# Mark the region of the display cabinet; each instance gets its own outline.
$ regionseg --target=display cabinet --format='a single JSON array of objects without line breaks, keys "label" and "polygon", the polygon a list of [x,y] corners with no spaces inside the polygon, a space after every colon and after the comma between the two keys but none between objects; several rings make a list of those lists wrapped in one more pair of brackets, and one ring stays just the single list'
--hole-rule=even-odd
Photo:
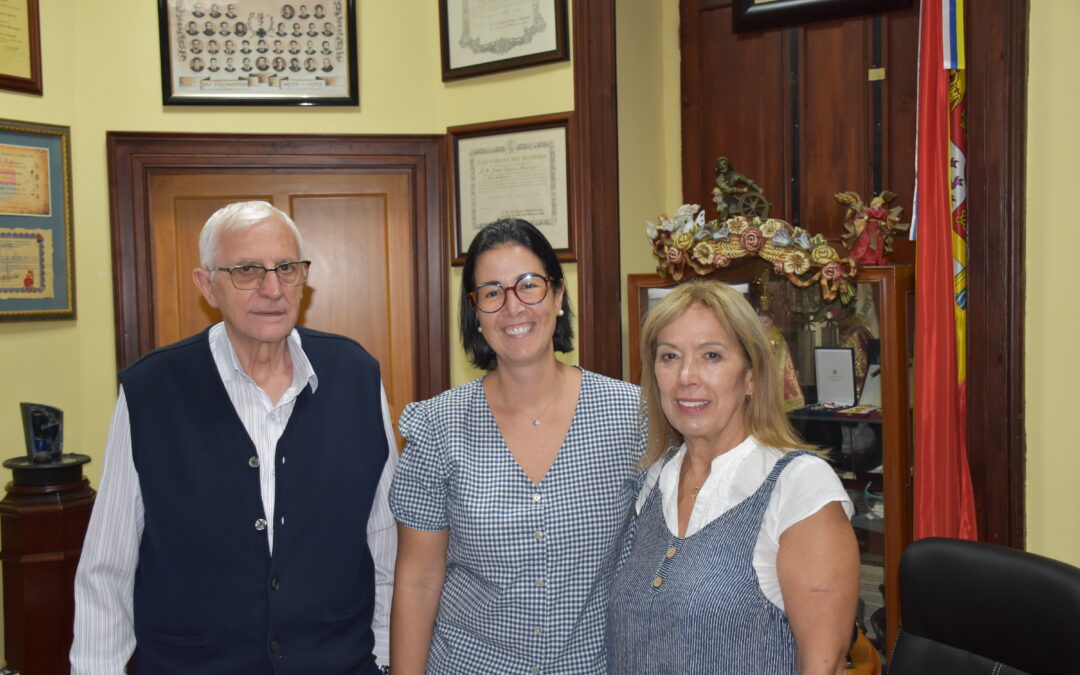
[{"label": "display cabinet", "polygon": [[[857,510],[852,520],[861,556],[860,618],[870,639],[886,657],[899,627],[899,563],[901,552],[911,540],[912,451],[911,446],[911,349],[914,317],[913,270],[906,266],[869,266],[860,268],[854,280],[856,294],[851,302],[826,301],[818,285],[801,288],[772,272],[772,263],[748,258],[716,271],[709,277],[727,282],[745,294],[761,318],[772,343],[785,385],[785,407],[794,426],[808,441],[828,451],[829,458]],[[630,376],[635,383],[640,382],[640,326],[648,307],[678,283],[655,275],[628,275]],[[814,365],[820,359],[822,373]]]}]

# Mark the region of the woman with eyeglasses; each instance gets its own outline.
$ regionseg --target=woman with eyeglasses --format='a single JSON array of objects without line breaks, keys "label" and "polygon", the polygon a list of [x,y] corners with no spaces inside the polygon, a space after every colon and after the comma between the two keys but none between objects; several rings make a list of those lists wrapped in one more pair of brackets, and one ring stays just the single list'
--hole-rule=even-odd
[{"label": "woman with eyeglasses", "polygon": [[406,408],[398,425],[407,442],[391,491],[391,507],[398,521],[399,543],[392,613],[391,662],[395,675],[425,673],[537,673],[575,675],[607,672],[604,627],[613,566],[622,542],[624,518],[636,493],[636,464],[644,448],[646,424],[639,412],[638,387],[561,363],[554,354],[572,350],[571,311],[561,267],[549,242],[533,225],[521,220],[500,220],[482,229],[470,245],[462,273],[460,324],[465,351],[477,367],[490,371],[483,377]]}]

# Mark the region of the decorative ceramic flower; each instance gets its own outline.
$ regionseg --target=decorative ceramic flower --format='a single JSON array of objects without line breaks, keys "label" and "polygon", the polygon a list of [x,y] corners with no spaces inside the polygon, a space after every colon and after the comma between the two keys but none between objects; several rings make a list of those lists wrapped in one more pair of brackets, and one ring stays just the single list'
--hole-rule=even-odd
[{"label": "decorative ceramic flower", "polygon": [[714,255],[713,246],[711,242],[700,242],[693,248],[693,259],[703,265],[709,265],[711,262]]},{"label": "decorative ceramic flower", "polygon": [[712,263],[716,267],[726,267],[730,265],[731,259],[721,253],[717,253],[714,257]]},{"label": "decorative ceramic flower", "polygon": [[760,227],[763,234],[767,239],[771,239],[776,235],[778,231],[785,230],[785,222],[775,219],[767,219]]},{"label": "decorative ceramic flower", "polygon": [[740,235],[746,228],[750,226],[749,222],[744,216],[738,216],[728,220],[727,224],[732,235]]},{"label": "decorative ceramic flower", "polygon": [[668,246],[665,255],[667,261],[672,264],[684,261],[686,255],[683,249],[673,246]]},{"label": "decorative ceramic flower", "polygon": [[811,251],[811,259],[814,264],[820,265],[824,265],[832,261],[838,261],[839,257],[834,249],[830,246],[826,244],[820,244]]},{"label": "decorative ceramic flower", "polygon": [[765,240],[760,229],[753,227],[747,227],[740,235],[739,243],[741,247],[750,252],[754,252],[759,250],[764,246]]},{"label": "decorative ceramic flower", "polygon": [[717,230],[713,232],[712,237],[714,241],[730,241],[731,235],[728,223],[724,223]]},{"label": "decorative ceramic flower", "polygon": [[801,229],[796,231],[794,238],[794,243],[804,250],[808,251],[812,248],[811,235],[807,232]]},{"label": "decorative ceramic flower", "polygon": [[655,223],[651,221],[645,221],[646,235],[650,241],[654,241],[657,237],[658,233],[658,229]]},{"label": "decorative ceramic flower", "polygon": [[694,244],[694,238],[692,234],[688,232],[683,232],[676,235],[674,239],[675,246],[683,250],[690,250]]},{"label": "decorative ceramic flower", "polygon": [[774,233],[771,237],[771,241],[772,245],[783,248],[791,247],[792,241],[791,236],[786,228],[781,228]]},{"label": "decorative ceramic flower", "polygon": [[822,267],[821,273],[823,278],[831,280],[841,278],[844,276],[843,267],[839,262],[829,262]]},{"label": "decorative ceramic flower", "polygon": [[808,256],[803,251],[792,251],[783,263],[783,271],[787,273],[799,275],[806,273],[809,270],[811,262]]}]

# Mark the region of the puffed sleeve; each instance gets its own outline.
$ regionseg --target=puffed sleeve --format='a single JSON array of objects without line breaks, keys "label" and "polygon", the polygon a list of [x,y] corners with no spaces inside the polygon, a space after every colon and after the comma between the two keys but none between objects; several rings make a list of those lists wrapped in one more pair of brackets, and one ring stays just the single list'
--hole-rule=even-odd
[{"label": "puffed sleeve", "polygon": [[781,475],[777,485],[778,507],[774,537],[778,540],[780,535],[789,527],[816,513],[828,503],[839,502],[848,518],[853,516],[854,508],[850,497],[832,467],[820,457],[807,455],[796,458]]},{"label": "puffed sleeve", "polygon": [[410,403],[404,410],[399,421],[399,429],[405,440],[405,447],[392,483],[390,494],[390,506],[397,522],[412,529],[427,531],[439,531],[448,528],[447,503],[447,480],[445,439],[434,424],[431,415],[432,401]]}]

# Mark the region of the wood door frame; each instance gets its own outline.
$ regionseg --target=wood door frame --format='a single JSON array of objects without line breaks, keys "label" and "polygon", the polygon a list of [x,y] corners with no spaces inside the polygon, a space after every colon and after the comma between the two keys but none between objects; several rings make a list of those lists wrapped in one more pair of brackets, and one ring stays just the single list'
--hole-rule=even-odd
[{"label": "wood door frame", "polygon": [[270,171],[293,171],[302,170],[336,172],[346,169],[408,174],[412,182],[413,266],[416,283],[414,359],[428,365],[416,369],[414,387],[418,398],[429,398],[449,387],[448,291],[449,260],[445,213],[445,146],[441,135],[388,135],[384,136],[324,135],[186,134],[107,132],[107,147],[113,270],[117,368],[124,368],[154,347],[152,241],[149,214],[149,178],[156,173],[192,173],[223,168]]},{"label": "wood door frame", "polygon": [[574,111],[570,130],[572,163],[574,167],[572,192],[574,200],[571,206],[574,213],[579,295],[577,313],[579,323],[578,338],[579,363],[587,369],[618,379],[622,378],[621,288],[618,162],[618,132],[616,103],[615,0],[572,1],[572,56],[574,87]]}]

